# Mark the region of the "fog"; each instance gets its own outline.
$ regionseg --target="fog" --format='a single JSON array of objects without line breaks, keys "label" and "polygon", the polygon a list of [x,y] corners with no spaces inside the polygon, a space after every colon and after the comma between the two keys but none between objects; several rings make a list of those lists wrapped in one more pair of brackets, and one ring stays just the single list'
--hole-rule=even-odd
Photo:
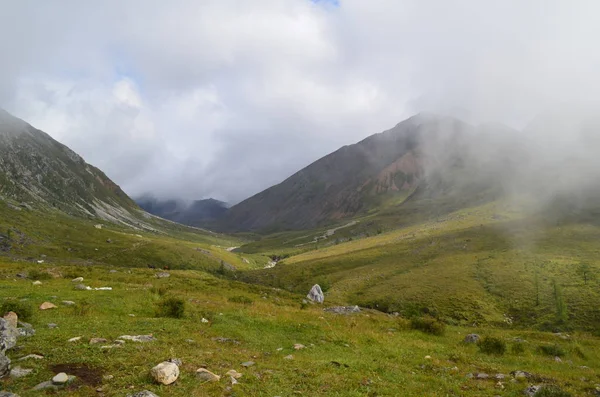
[{"label": "fog", "polygon": [[[124,2],[109,0],[94,4],[70,0],[50,4],[26,0],[3,3],[0,18],[0,106],[43,130],[81,154],[134,196],[149,192],[162,198],[202,199],[210,196],[233,204],[281,180],[329,152],[386,129],[416,113],[426,111],[458,117],[476,126],[486,123],[500,123],[515,131],[515,154],[526,147],[528,163],[506,187],[517,191],[544,170],[549,181],[544,196],[585,187],[596,175],[596,129],[579,125],[586,122],[589,109],[596,109],[600,95],[600,53],[595,42],[600,33],[596,19],[600,6],[595,1],[532,1],[526,2],[350,0],[267,0],[256,2],[225,0],[154,2],[135,0]],[[552,180],[551,167],[562,171]],[[473,153],[484,152],[484,147],[473,146]]]}]

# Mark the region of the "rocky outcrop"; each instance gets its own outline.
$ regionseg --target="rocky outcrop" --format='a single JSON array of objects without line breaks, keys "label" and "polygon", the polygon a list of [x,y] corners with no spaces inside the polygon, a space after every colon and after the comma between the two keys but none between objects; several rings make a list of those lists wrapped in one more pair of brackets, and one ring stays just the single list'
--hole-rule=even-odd
[{"label": "rocky outcrop", "polygon": [[324,301],[324,296],[323,292],[321,288],[318,284],[315,284],[308,293],[307,298],[314,302],[323,303]]}]

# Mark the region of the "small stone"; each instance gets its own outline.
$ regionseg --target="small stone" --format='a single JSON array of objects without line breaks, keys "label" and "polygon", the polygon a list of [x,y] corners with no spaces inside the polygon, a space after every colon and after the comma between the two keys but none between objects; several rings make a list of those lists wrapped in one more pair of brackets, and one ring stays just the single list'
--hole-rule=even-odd
[{"label": "small stone", "polygon": [[12,311],[9,311],[9,312],[5,314],[3,318],[4,318],[10,327],[16,328],[18,325],[18,317],[16,313]]},{"label": "small stone", "polygon": [[489,378],[489,375],[486,373],[477,373],[476,375],[475,373],[475,378],[479,380],[485,380]]},{"label": "small stone", "polygon": [[203,323],[209,323],[209,320],[205,319],[207,318],[202,318],[201,321]]},{"label": "small stone", "polygon": [[10,373],[10,368],[11,360],[2,353],[0,353],[0,378],[2,378],[9,375]]},{"label": "small stone", "polygon": [[42,285],[42,282],[38,280],[37,280],[33,282],[32,281],[32,285],[37,286]]},{"label": "small stone", "polygon": [[117,344],[114,344],[110,345],[104,345],[99,348],[102,350],[107,350],[115,348],[119,348],[123,346],[118,344]]},{"label": "small stone", "polygon": [[255,362],[251,361],[246,361],[248,362],[244,362],[240,365],[247,368],[255,365]]},{"label": "small stone", "polygon": [[170,277],[170,273],[166,272],[160,272],[156,274],[156,278],[166,278]]},{"label": "small stone", "polygon": [[54,323],[49,323],[48,326],[48,328],[53,329],[58,328],[58,325]]},{"label": "small stone", "polygon": [[499,373],[494,376],[494,378],[497,380],[502,380],[506,378],[506,375],[501,373]]},{"label": "small stone", "polygon": [[82,337],[80,336],[76,336],[78,337],[75,337],[68,339],[68,342],[76,342],[82,339]]},{"label": "small stone", "polygon": [[25,369],[18,366],[13,368],[12,368],[10,372],[10,377],[15,378],[19,378],[24,377],[32,373],[34,369]]},{"label": "small stone", "polygon": [[162,362],[151,369],[151,374],[155,381],[162,384],[167,385],[174,383],[177,379],[180,373],[179,368],[176,364],[168,362]]},{"label": "small stone", "polygon": [[294,356],[290,354],[290,355],[284,357],[285,360],[293,360],[294,358]]},{"label": "small stone", "polygon": [[236,379],[242,378],[243,374],[238,372],[235,370],[231,369],[225,374],[232,377]]},{"label": "small stone", "polygon": [[114,375],[104,375],[103,378],[105,380],[112,380],[114,377]]},{"label": "small stone", "polygon": [[129,317],[135,317],[135,314],[128,314]]},{"label": "small stone", "polygon": [[424,359],[429,360],[432,358],[430,355],[426,355],[424,358]]},{"label": "small stone", "polygon": [[104,343],[108,342],[108,340],[104,338],[92,338],[89,340],[89,344],[93,344]]},{"label": "small stone", "polygon": [[196,372],[196,374],[197,378],[203,381],[208,382],[216,382],[220,380],[220,376],[217,375],[211,372],[204,368],[199,368]]},{"label": "small stone", "polygon": [[108,272],[110,273],[114,273],[112,274],[119,272],[117,270],[113,269]]},{"label": "small stone", "polygon": [[52,382],[55,384],[62,384],[60,385],[67,383],[69,379],[69,377],[66,373],[62,372],[60,373],[59,373],[52,378]]},{"label": "small stone", "polygon": [[281,347],[279,348],[277,348],[276,351],[281,351],[284,349]]},{"label": "small stone", "polygon": [[41,304],[39,308],[41,309],[39,310],[45,310],[57,308],[57,306],[52,303],[48,302],[45,302]]},{"label": "small stone", "polygon": [[19,361],[23,361],[28,359],[32,359],[39,360],[44,359],[44,356],[39,355],[35,354],[30,354],[28,355],[23,357],[18,360]]},{"label": "small stone", "polygon": [[305,348],[307,346],[305,346],[301,344],[297,343],[295,344],[294,344],[293,348],[296,350],[300,350]]},{"label": "small stone", "polygon": [[77,290],[86,290],[89,288],[83,284],[78,284],[74,286],[74,289]]},{"label": "small stone", "polygon": [[156,339],[153,335],[149,334],[151,335],[138,335],[134,336],[128,335],[123,335],[119,337],[119,339],[126,340],[143,343],[146,342],[151,342],[156,340]]},{"label": "small stone", "polygon": [[526,379],[531,378],[531,374],[527,372],[519,370],[515,370],[517,371],[512,371],[511,374],[514,378],[518,380],[522,380]]},{"label": "small stone", "polygon": [[71,280],[73,282],[80,283],[84,281],[83,277],[78,277]]},{"label": "small stone", "polygon": [[171,359],[167,360],[168,362],[176,364],[178,366],[182,366],[182,360],[178,358],[169,358]]},{"label": "small stone", "polygon": [[143,390],[145,391],[141,391],[134,394],[128,394],[127,397],[159,397],[159,396],[152,392],[147,390]]},{"label": "small stone", "polygon": [[115,344],[122,345],[126,343],[124,340],[122,340],[118,339],[114,341]]},{"label": "small stone", "polygon": [[536,385],[532,385],[525,389],[523,392],[526,396],[533,397],[540,391],[541,387],[542,386]]},{"label": "small stone", "polygon": [[558,356],[555,356],[554,358],[555,362],[560,363],[562,363],[562,359]]},{"label": "small stone", "polygon": [[75,305],[75,302],[67,300],[63,301],[62,300],[62,304],[63,304],[67,306],[71,306]]},{"label": "small stone", "polygon": [[464,343],[476,343],[480,340],[480,336],[477,334],[467,334],[464,339]]}]

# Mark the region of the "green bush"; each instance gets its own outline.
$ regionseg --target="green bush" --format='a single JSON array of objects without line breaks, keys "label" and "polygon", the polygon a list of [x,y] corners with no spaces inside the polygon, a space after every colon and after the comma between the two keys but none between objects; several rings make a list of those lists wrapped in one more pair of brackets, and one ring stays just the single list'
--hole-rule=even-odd
[{"label": "green bush", "polygon": [[425,315],[427,316],[417,317],[411,319],[411,328],[430,334],[439,336],[444,334],[445,330],[445,324],[437,319],[431,316]]},{"label": "green bush", "polygon": [[34,269],[28,272],[28,278],[34,280],[48,280],[52,278],[52,277],[49,273],[35,269]]},{"label": "green bush", "polygon": [[493,355],[503,355],[506,351],[506,343],[502,340],[498,338],[492,337],[484,337],[478,344],[479,350],[483,353]]},{"label": "green bush", "polygon": [[241,295],[237,296],[234,296],[229,298],[228,301],[230,302],[243,304],[250,305],[253,303],[253,300],[245,296]]},{"label": "green bush", "polygon": [[12,311],[16,313],[20,321],[21,320],[27,322],[31,321],[34,312],[33,307],[30,303],[13,299],[3,302],[0,306],[0,316],[2,316],[8,312]]},{"label": "green bush", "polygon": [[563,357],[565,354],[564,350],[558,345],[554,344],[556,345],[539,345],[538,350],[543,354],[554,357],[558,356],[559,357]]},{"label": "green bush", "polygon": [[183,299],[174,297],[165,297],[160,300],[157,304],[157,308],[156,313],[157,317],[183,318],[185,313],[185,302]]}]

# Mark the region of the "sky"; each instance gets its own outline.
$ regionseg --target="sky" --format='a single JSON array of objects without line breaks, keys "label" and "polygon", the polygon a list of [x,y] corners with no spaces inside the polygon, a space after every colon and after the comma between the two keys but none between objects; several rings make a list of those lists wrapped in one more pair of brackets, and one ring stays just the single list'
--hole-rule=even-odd
[{"label": "sky", "polygon": [[62,0],[53,2],[0,0],[3,9],[0,15],[0,106],[64,143],[102,170],[133,197],[149,192],[161,198],[199,199],[213,197],[233,204],[279,182],[310,163],[340,147],[389,128],[416,113],[425,111],[456,116],[471,122],[499,122],[521,129],[540,113],[578,101],[597,101],[600,96],[600,54],[598,47],[600,5],[595,1],[581,1],[392,0],[181,0],[167,1],[141,0],[89,2]]}]

